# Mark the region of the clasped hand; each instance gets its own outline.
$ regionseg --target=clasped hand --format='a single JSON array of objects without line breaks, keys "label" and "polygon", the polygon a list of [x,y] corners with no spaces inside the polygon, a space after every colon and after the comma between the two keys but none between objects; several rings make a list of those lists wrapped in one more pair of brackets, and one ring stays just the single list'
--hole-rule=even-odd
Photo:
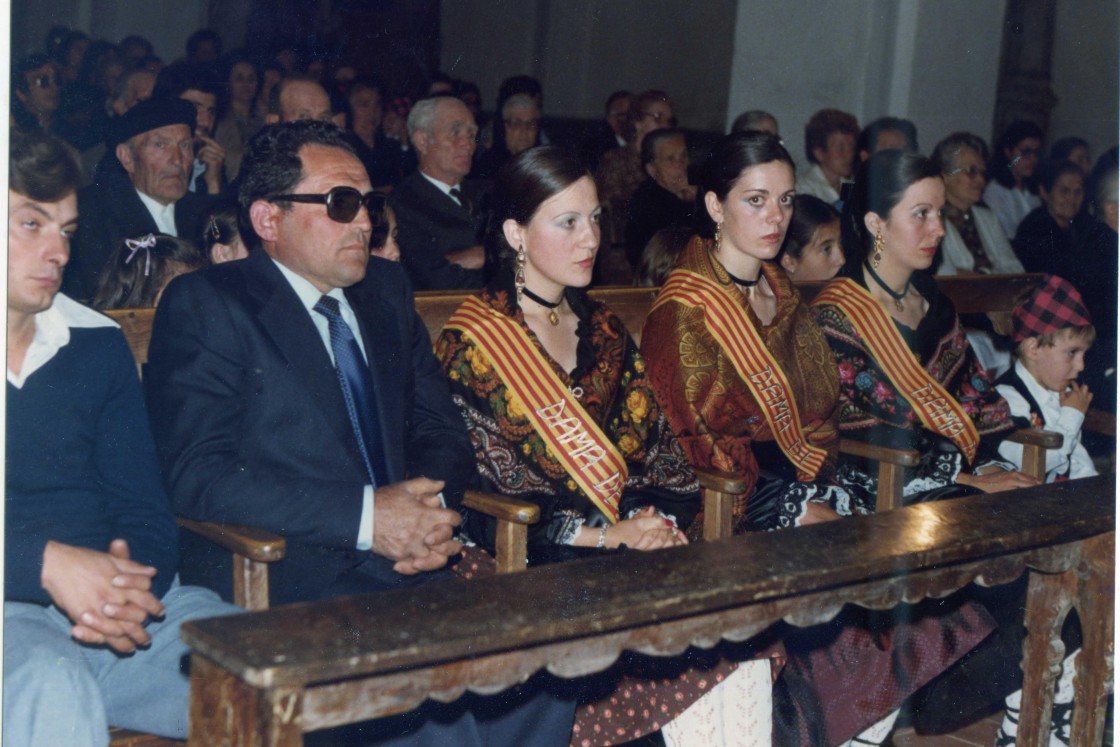
[{"label": "clasped hand", "polygon": [[41,582],[56,606],[65,613],[72,623],[71,634],[78,641],[89,644],[105,644],[122,653],[129,653],[150,642],[150,637],[144,628],[149,616],[161,616],[164,612],[163,604],[149,590],[157,569],[131,560],[127,543],[124,539],[112,540],[108,553],[51,541],[44,548]]},{"label": "clasped hand", "polygon": [[461,519],[457,512],[443,507],[439,494],[445,483],[425,478],[415,478],[376,489],[374,504],[374,525],[373,552],[396,562],[394,568],[398,573],[409,575],[438,569],[445,565],[450,557],[461,551],[461,544],[454,539],[454,532]]},{"label": "clasped hand", "polygon": [[670,522],[658,515],[653,506],[647,506],[630,518],[619,522],[608,529],[605,538],[606,547],[616,548],[624,543],[630,549],[645,551],[688,544],[687,537]]}]

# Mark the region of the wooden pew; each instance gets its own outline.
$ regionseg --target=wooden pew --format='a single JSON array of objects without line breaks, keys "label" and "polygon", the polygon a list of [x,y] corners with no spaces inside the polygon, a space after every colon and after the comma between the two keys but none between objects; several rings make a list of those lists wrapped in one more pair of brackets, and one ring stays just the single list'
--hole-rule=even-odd
[{"label": "wooden pew", "polygon": [[625,650],[672,657],[691,645],[710,647],[722,639],[742,642],[782,619],[800,626],[830,620],[845,602],[878,609],[946,594],[976,580],[988,585],[1008,583],[1030,569],[1020,747],[1046,745],[1053,680],[1064,654],[1059,632],[1069,609],[1077,609],[1083,626],[1083,648],[1077,677],[1072,744],[1099,746],[1112,676],[1115,492],[1113,477],[1105,476],[1003,493],[911,506],[870,516],[647,553],[631,553],[549,566],[460,584],[435,584],[411,590],[294,605],[261,613],[187,623],[182,636],[193,649],[190,745],[302,745],[302,733],[411,710],[428,697],[449,703],[467,691],[493,694],[543,669],[567,678],[605,670]]},{"label": "wooden pew", "polygon": [[[180,518],[180,523],[212,540],[235,555],[235,602],[251,610],[267,608],[267,564],[284,556],[284,538],[257,529],[224,525],[209,525]],[[939,278],[939,284],[962,313],[990,312],[1007,314],[1021,296],[1040,282],[1042,275],[1014,275]],[[469,492],[464,501],[467,506],[499,518],[498,566],[503,573],[523,569],[528,525],[538,520],[539,510],[530,503]],[[919,464],[917,451],[884,448],[842,438],[841,449],[846,454],[878,462],[880,491],[877,499],[877,510],[887,510],[902,504],[902,483],[905,469]],[[743,492],[741,477],[713,472],[698,474],[703,491],[705,538],[714,539],[731,536],[732,524],[728,496]],[[617,314],[639,343],[642,327],[657,290],[649,288],[610,287],[591,290],[591,297],[604,301]],[[140,371],[146,363],[154,309],[132,309],[106,312],[122,326]],[[416,306],[433,341],[466,294],[456,291],[417,293]],[[1019,437],[1029,442],[1024,449],[1024,461],[1044,477],[1045,449],[1060,446],[1059,435],[1023,431]],[[811,302],[824,283],[798,284],[804,298]]]}]

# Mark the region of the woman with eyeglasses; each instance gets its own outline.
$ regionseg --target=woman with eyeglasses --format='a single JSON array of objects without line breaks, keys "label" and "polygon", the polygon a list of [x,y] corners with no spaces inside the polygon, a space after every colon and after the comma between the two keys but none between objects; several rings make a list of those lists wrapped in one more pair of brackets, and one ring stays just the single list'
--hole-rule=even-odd
[{"label": "woman with eyeglasses", "polygon": [[1016,256],[994,212],[978,203],[983,199],[986,182],[985,167],[988,155],[986,144],[980,137],[968,132],[955,132],[939,142],[930,156],[934,166],[939,169],[945,184],[944,235],[941,244],[941,262],[936,274],[945,275],[977,273],[994,274],[1024,272],[1023,265]]},{"label": "woman with eyeglasses", "polygon": [[500,123],[495,123],[493,145],[480,158],[472,171],[472,177],[480,179],[493,179],[502,167],[514,156],[529,148],[539,144],[540,122],[540,110],[535,100],[527,94],[515,94],[506,100],[502,107]]},{"label": "woman with eyeglasses", "polygon": [[1021,221],[1027,214],[1040,205],[1035,177],[1035,172],[1040,160],[1040,152],[1043,136],[1041,128],[1033,122],[1019,119],[1008,126],[996,144],[988,166],[989,183],[983,194],[984,201],[998,217],[1006,238],[1012,240]]}]

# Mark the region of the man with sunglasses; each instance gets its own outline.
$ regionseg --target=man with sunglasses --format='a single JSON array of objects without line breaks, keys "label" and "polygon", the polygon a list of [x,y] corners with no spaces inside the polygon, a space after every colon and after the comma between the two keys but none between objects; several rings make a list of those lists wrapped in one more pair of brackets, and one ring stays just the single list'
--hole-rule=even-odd
[{"label": "man with sunglasses", "polygon": [[[455,509],[474,470],[473,450],[431,348],[427,330],[415,310],[409,285],[400,264],[370,257],[369,240],[379,202],[361,163],[342,131],[325,122],[305,121],[267,126],[249,144],[241,166],[239,204],[242,238],[258,248],[245,260],[215,266],[175,279],[164,293],[155,320],[145,380],[155,440],[176,511],[189,518],[259,526],[287,537],[287,555],[269,570],[272,605],[408,587],[449,577],[443,566],[461,548],[452,536],[460,518]],[[567,745],[574,706],[530,690],[475,704],[429,705],[404,717],[364,724],[363,738],[375,744],[462,745]],[[181,574],[186,579],[230,596],[229,555],[219,558],[209,545],[183,537]]]},{"label": "man with sunglasses", "polygon": [[53,134],[56,124],[54,120],[61,101],[61,87],[58,71],[53,61],[44,54],[32,54],[21,59],[13,69],[11,79],[12,87],[15,97],[12,113],[18,127],[22,129],[39,129]]}]

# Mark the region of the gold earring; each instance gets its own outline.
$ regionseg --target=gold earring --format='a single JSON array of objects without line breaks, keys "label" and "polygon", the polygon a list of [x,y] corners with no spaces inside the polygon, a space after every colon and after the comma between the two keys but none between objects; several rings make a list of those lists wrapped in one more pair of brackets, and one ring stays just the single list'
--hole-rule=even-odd
[{"label": "gold earring", "polygon": [[716,223],[715,229],[714,240],[714,246],[713,251],[718,254],[720,252],[722,239],[721,231],[722,223]]},{"label": "gold earring", "polygon": [[518,301],[520,302],[525,284],[524,268],[526,261],[526,253],[522,244],[517,251],[515,259],[515,277],[514,282]]},{"label": "gold earring", "polygon": [[884,240],[880,231],[878,232],[874,241],[874,251],[871,260],[871,264],[873,268],[877,269],[882,261],[882,253],[884,246]]}]

